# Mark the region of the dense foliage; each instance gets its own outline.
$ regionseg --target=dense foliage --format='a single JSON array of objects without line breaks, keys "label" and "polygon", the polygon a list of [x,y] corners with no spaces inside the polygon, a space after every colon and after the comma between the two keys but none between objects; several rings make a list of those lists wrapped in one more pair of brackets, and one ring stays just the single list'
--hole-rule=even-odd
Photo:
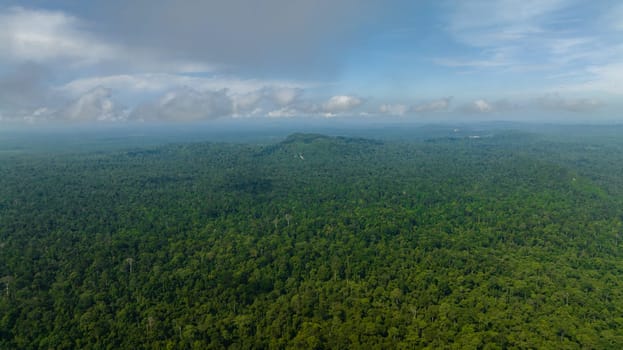
[{"label": "dense foliage", "polygon": [[415,142],[397,142],[298,134],[271,145],[190,143],[128,150],[71,154],[9,153],[0,156],[0,348],[70,349],[336,348],[425,348],[488,349],[521,348],[574,349],[623,349],[623,260],[622,248],[623,145],[616,142],[554,142],[534,135],[505,133],[481,138],[441,138]]}]

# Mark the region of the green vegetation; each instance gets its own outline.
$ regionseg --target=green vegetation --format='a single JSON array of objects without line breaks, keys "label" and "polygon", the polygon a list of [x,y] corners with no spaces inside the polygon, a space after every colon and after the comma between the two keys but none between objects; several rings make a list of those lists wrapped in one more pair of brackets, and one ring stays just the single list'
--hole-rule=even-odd
[{"label": "green vegetation", "polygon": [[623,226],[623,143],[613,140],[552,141],[533,134],[503,133],[477,139],[449,137],[409,142],[296,134],[272,145],[194,143],[77,154],[0,153],[0,349],[195,349],[218,348],[247,349],[445,348],[452,349],[623,349]]}]

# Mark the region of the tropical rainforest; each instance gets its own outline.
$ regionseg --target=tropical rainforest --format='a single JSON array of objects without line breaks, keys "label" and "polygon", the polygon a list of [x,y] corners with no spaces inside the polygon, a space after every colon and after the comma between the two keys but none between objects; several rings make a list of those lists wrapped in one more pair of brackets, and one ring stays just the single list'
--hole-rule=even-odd
[{"label": "tropical rainforest", "polygon": [[101,151],[0,151],[0,349],[561,349],[623,349],[623,140],[594,137],[569,139],[528,132],[503,132],[412,139],[386,139],[296,133],[273,142],[179,142]]}]

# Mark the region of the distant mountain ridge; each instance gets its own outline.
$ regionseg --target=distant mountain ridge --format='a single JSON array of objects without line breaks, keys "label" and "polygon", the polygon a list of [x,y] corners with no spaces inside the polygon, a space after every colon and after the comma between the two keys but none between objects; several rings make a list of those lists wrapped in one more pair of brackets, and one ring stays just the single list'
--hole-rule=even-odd
[{"label": "distant mountain ridge", "polygon": [[365,148],[380,146],[384,144],[382,141],[372,139],[357,137],[335,136],[330,136],[322,134],[312,133],[294,133],[285,138],[283,141],[265,147],[255,156],[265,156],[274,154],[280,151],[297,155],[302,152],[319,152],[325,149],[332,152],[345,152],[347,153],[361,150],[361,146]]}]

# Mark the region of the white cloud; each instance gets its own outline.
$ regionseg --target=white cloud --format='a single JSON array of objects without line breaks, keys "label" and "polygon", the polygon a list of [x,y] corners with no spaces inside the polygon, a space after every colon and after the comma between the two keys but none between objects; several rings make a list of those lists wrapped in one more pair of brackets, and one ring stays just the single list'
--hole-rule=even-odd
[{"label": "white cloud", "polygon": [[[365,101],[357,97],[345,95],[339,95],[332,97],[322,104],[316,104],[306,100],[297,100],[293,104],[272,110],[267,115],[271,117],[318,116],[328,118],[338,117],[343,115],[347,112],[352,111],[363,104]],[[403,116],[411,112],[438,112],[448,110],[452,97],[439,99],[430,101],[417,105],[411,107],[405,104],[397,103],[394,104],[390,103],[383,104],[374,110],[365,110],[358,113],[359,116],[377,116],[382,115],[399,116]]]},{"label": "white cloud", "polygon": [[233,103],[236,115],[240,116],[246,114],[252,113],[258,114],[258,110],[266,109],[271,111],[268,116],[272,117],[290,115],[296,108],[295,104],[297,103],[300,96],[304,91],[302,88],[289,86],[268,86],[245,93],[232,94]]},{"label": "white cloud", "polygon": [[558,55],[563,55],[576,54],[576,49],[582,49],[584,46],[589,45],[596,39],[588,37],[573,37],[571,38],[553,38],[549,46],[552,53]]},{"label": "white cloud", "polygon": [[31,124],[36,122],[49,120],[54,118],[55,111],[50,109],[46,107],[42,107],[34,110],[26,110],[26,109],[10,112],[10,114],[4,114],[0,111],[0,121],[13,122],[26,122]]},{"label": "white cloud", "polygon": [[79,63],[93,63],[105,59],[109,59],[115,56],[117,49],[95,39],[80,29],[84,26],[79,20],[62,12],[41,10],[31,10],[15,7],[9,9],[4,13],[0,15],[0,26],[2,30],[0,37],[0,49],[4,56],[19,62],[27,61],[38,62],[43,62],[51,60],[67,59]]},{"label": "white cloud", "polygon": [[[83,95],[63,108],[53,114],[58,119],[63,119],[69,121],[117,121],[125,119],[125,115],[115,104],[111,98],[111,90],[103,87],[98,87]],[[33,117],[38,118],[49,113],[47,108],[40,108],[33,113]]]},{"label": "white cloud", "polygon": [[[256,116],[265,111],[273,111],[265,114],[269,116],[277,116],[310,114],[309,104],[298,99],[308,86],[316,86],[312,83],[271,80],[243,79],[229,76],[215,76],[211,77],[191,76],[172,74],[125,74],[117,75],[93,77],[75,80],[55,89],[59,94],[69,96],[79,96],[99,86],[104,86],[125,95],[134,94],[139,100],[155,94],[164,94],[169,97],[175,95],[174,104],[163,107],[157,107],[155,103],[144,103],[139,105],[132,116],[137,119],[161,119],[172,120],[176,118],[168,112],[178,108],[182,114],[177,119],[182,120],[205,119],[212,119],[213,111],[201,117],[196,107],[204,103],[204,97],[213,95],[214,91],[222,91],[219,97],[228,99],[227,104],[231,106],[231,111],[225,114],[235,117]],[[150,117],[151,114],[159,117]]]},{"label": "white cloud", "polygon": [[562,8],[568,3],[564,0],[502,0],[498,1],[474,0],[454,3],[454,10],[451,16],[451,22],[449,28],[456,37],[471,45],[478,46],[486,46],[492,42],[509,41],[516,41],[542,32],[540,25],[545,16]]},{"label": "white cloud", "polygon": [[291,105],[280,107],[270,111],[266,116],[275,118],[280,117],[292,117],[315,116],[326,116],[333,113],[328,112],[321,106],[308,100],[296,99]]},{"label": "white cloud", "polygon": [[233,115],[233,101],[227,94],[227,90],[211,91],[205,91],[201,92],[187,87],[169,92],[155,102],[142,105],[136,108],[131,115],[131,119],[144,120],[185,121],[193,121],[214,119]]},{"label": "white cloud", "polygon": [[[621,51],[610,49],[621,43],[620,36],[606,34],[592,35],[586,29],[587,21],[578,22],[578,18],[573,16],[573,1],[563,0],[503,0],[497,1],[475,0],[469,1],[453,2],[446,29],[459,42],[480,49],[467,56],[436,58],[433,62],[447,67],[470,68],[479,70],[548,71],[554,75],[598,62],[619,62]],[[604,26],[598,18],[593,25]]]},{"label": "white cloud", "polygon": [[90,32],[88,24],[64,12],[56,11],[27,9],[19,7],[12,7],[0,16],[0,50],[3,54],[0,58],[7,59],[16,62],[61,63],[67,68],[72,68],[108,64],[108,68],[115,65],[126,69],[130,68],[141,71],[162,71],[178,73],[188,73],[213,71],[217,66],[208,63],[175,59],[164,53],[146,49],[136,46],[125,46],[108,42]]},{"label": "white cloud", "polygon": [[587,68],[588,72],[593,75],[593,79],[586,83],[587,87],[593,90],[597,90],[617,94],[623,94],[623,63],[614,63],[598,66],[591,66]]},{"label": "white cloud", "polygon": [[98,86],[105,86],[116,91],[129,92],[155,92],[162,91],[178,84],[184,85],[184,77],[179,77],[175,75],[165,74],[121,74],[123,75],[102,76],[98,76],[76,79],[56,88],[56,90],[66,95],[73,96],[80,95]]},{"label": "white cloud", "polygon": [[267,116],[271,118],[289,118],[293,117],[298,116],[302,113],[301,112],[295,108],[291,107],[283,107],[278,109],[268,112]]},{"label": "white cloud", "polygon": [[597,99],[587,98],[564,98],[557,94],[549,94],[537,99],[536,101],[538,105],[546,109],[573,112],[582,112],[593,111],[602,107],[603,103]]},{"label": "white cloud", "polygon": [[301,94],[303,90],[301,88],[291,87],[274,87],[273,88],[269,88],[266,92],[275,103],[281,106],[289,105],[297,99]]},{"label": "white cloud", "polygon": [[437,58],[433,60],[434,63],[443,66],[457,68],[467,67],[476,68],[487,68],[507,66],[511,63],[499,57],[491,57],[493,58],[475,60],[471,59],[445,58]]},{"label": "white cloud", "polygon": [[127,74],[104,76],[99,76],[77,79],[58,87],[59,92],[72,96],[80,95],[98,86],[105,86],[121,92],[163,92],[174,88],[189,87],[196,90],[219,90],[225,88],[232,94],[237,94],[241,99],[245,95],[250,98],[255,94],[259,98],[268,97],[286,105],[296,99],[305,88],[315,86],[317,83],[310,83],[290,81],[247,79],[243,79],[231,76],[211,76],[207,77],[160,73],[145,73],[143,74]]},{"label": "white cloud", "polygon": [[623,67],[623,63],[610,63],[612,64],[595,65],[587,67],[580,76],[582,81],[576,82],[571,82],[557,87],[557,90],[561,91],[576,92],[595,92],[619,95],[623,94]]},{"label": "white cloud", "polygon": [[480,99],[473,102],[473,105],[477,111],[482,112],[489,112],[493,110],[493,107],[487,102],[483,100]]},{"label": "white cloud", "polygon": [[[169,106],[165,110],[180,108],[185,111],[185,116],[180,116],[179,120],[194,119],[189,116],[195,113],[188,110],[192,107],[184,108],[179,104],[201,104],[198,99],[191,103],[188,99],[192,96],[198,94],[210,95],[215,91],[223,91],[232,107],[231,115],[235,117],[254,116],[260,115],[264,111],[272,111],[270,116],[283,116],[287,114],[308,114],[308,110],[293,112],[295,110],[308,108],[307,104],[298,100],[306,88],[316,86],[317,83],[310,83],[291,81],[244,79],[231,76],[217,76],[203,77],[160,73],[162,74],[129,74],[93,77],[74,80],[57,88],[56,91],[62,95],[73,97],[78,96],[99,86],[105,86],[125,96],[131,95],[138,101],[161,94],[166,94],[171,91],[175,94],[180,94],[176,106]],[[140,119],[155,119],[148,115],[154,113],[167,120],[171,120],[175,117],[162,111],[155,113],[154,109],[161,110],[152,103],[139,104],[134,116]],[[212,119],[207,115],[203,117],[195,116],[199,119]],[[193,90],[196,94],[187,92]]]},{"label": "white cloud", "polygon": [[451,103],[452,97],[448,97],[439,99],[423,103],[413,106],[413,111],[418,113],[427,112],[435,112],[444,111],[448,109]]},{"label": "white cloud", "polygon": [[357,97],[344,95],[332,96],[328,101],[324,103],[323,108],[324,111],[330,114],[349,111],[361,105],[363,101]]},{"label": "white cloud", "polygon": [[290,105],[275,108],[269,111],[266,116],[274,118],[293,117],[321,117],[330,118],[342,116],[347,112],[351,111],[365,102],[361,99],[353,96],[339,95],[332,97],[323,103],[316,103],[311,100],[297,98]]},{"label": "white cloud", "polygon": [[466,112],[475,113],[488,113],[493,111],[494,109],[493,105],[485,100],[481,99],[477,99],[463,106],[462,110]]},{"label": "white cloud", "polygon": [[[529,105],[526,101],[519,99],[500,99],[493,101],[481,98],[470,101],[460,106],[455,111],[465,113],[486,115],[484,114],[494,115],[497,117],[507,118],[513,113],[526,110]],[[521,117],[525,119],[525,116]]]},{"label": "white cloud", "polygon": [[403,116],[409,109],[409,107],[403,104],[384,104],[379,107],[379,112],[383,114],[399,116]]},{"label": "white cloud", "polygon": [[256,110],[261,103],[264,98],[264,94],[263,90],[257,90],[242,94],[233,94],[232,98],[235,114],[241,114],[247,112]]},{"label": "white cloud", "polygon": [[33,110],[32,116],[38,118],[45,116],[51,113],[52,111],[46,107],[41,107],[43,108],[39,108],[34,111]]}]

